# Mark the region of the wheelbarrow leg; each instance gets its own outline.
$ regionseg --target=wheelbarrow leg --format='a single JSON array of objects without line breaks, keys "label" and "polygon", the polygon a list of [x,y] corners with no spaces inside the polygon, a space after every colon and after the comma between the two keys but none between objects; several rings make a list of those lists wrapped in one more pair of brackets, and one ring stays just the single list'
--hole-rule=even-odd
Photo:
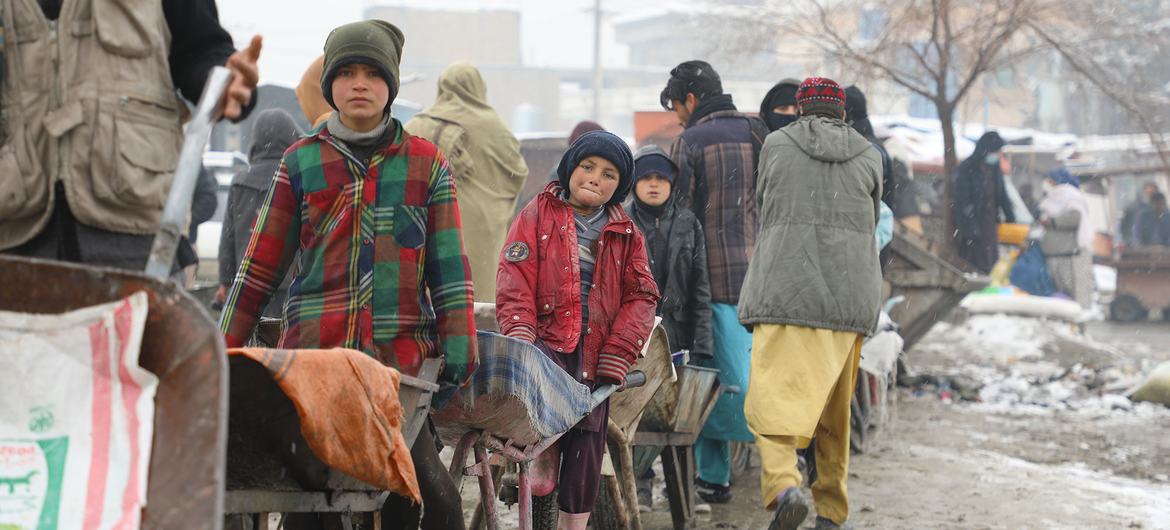
[{"label": "wheelbarrow leg", "polygon": [[641,521],[638,507],[636,489],[636,481],[633,469],[632,449],[628,438],[623,431],[611,418],[608,423],[608,436],[611,443],[611,459],[615,459],[615,479],[622,489],[622,499],[628,518],[628,527],[632,530],[641,530]]},{"label": "wheelbarrow leg", "polygon": [[532,489],[529,474],[529,462],[525,461],[518,462],[519,468],[519,504],[520,508],[519,517],[519,530],[533,530],[532,502]]},{"label": "wheelbarrow leg", "polygon": [[452,479],[457,485],[461,484],[464,475],[463,471],[467,458],[467,454],[479,437],[480,433],[475,431],[471,431],[464,434],[454,449],[453,456],[449,470]]},{"label": "wheelbarrow leg", "polygon": [[487,530],[498,530],[497,506],[495,500],[495,488],[486,450],[481,444],[475,444],[474,449],[476,464],[464,470],[465,475],[477,476],[479,480],[481,499],[485,517]]},{"label": "wheelbarrow leg", "polygon": [[693,516],[693,454],[690,447],[667,446],[662,454],[663,469],[668,499],[670,506],[674,530],[685,530],[689,526],[689,521]]},{"label": "wheelbarrow leg", "polygon": [[[479,530],[483,527],[484,513],[484,504],[482,500],[477,503],[471,522],[467,527],[468,530]],[[492,466],[493,485],[495,486],[495,492],[493,499],[498,498],[502,487],[502,477],[505,472],[505,466]]]}]

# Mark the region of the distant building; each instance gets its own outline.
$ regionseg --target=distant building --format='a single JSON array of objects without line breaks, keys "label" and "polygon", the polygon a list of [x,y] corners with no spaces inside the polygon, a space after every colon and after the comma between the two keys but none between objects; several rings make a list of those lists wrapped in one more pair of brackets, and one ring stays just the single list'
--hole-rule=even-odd
[{"label": "distant building", "polygon": [[[480,70],[487,86],[488,101],[504,120],[514,127],[518,125],[525,129],[554,130],[560,125],[554,121],[559,114],[560,75],[554,70],[527,67],[522,64],[521,19],[518,9],[496,8],[470,9],[445,9],[392,5],[376,5],[367,8],[363,16],[392,21],[407,37],[400,70],[403,76],[417,75],[420,79],[401,86],[399,97],[416,102],[424,108],[433,103],[437,92],[437,80],[444,69],[451,63],[462,60],[470,61]],[[518,117],[520,123],[512,123]]]}]

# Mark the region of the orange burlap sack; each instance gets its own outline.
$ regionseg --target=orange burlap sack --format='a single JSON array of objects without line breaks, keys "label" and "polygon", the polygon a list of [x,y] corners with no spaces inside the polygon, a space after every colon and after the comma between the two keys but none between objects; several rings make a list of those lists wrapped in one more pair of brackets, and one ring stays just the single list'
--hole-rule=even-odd
[{"label": "orange burlap sack", "polygon": [[409,448],[402,434],[404,413],[398,397],[400,374],[359,351],[343,349],[317,350],[285,350],[254,348],[228,349],[228,355],[242,355],[264,366],[281,389],[294,404],[301,422],[301,432],[312,451],[325,464],[375,487],[421,502],[418,483]]}]

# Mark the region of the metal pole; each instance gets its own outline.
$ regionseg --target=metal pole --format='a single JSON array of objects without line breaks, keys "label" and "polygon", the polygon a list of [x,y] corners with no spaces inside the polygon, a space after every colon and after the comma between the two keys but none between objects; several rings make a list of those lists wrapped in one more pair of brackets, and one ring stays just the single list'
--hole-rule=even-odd
[{"label": "metal pole", "polygon": [[165,281],[170,275],[179,239],[187,230],[187,222],[193,194],[202,164],[202,155],[213,126],[221,111],[221,100],[232,78],[231,71],[223,67],[214,67],[209,74],[201,97],[194,114],[188,125],[171,188],[161,217],[159,230],[155,237],[145,272],[148,276]]},{"label": "metal pole", "polygon": [[601,0],[595,0],[594,5],[594,41],[593,60],[592,83],[593,106],[592,111],[594,121],[600,122],[601,118],[602,63],[601,54],[601,23],[602,17]]}]

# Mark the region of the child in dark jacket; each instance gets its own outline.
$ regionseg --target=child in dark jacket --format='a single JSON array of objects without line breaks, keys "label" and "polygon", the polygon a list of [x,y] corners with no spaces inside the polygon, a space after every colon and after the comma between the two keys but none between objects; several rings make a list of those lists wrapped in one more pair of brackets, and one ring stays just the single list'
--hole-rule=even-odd
[{"label": "child in dark jacket", "polygon": [[[596,130],[580,137],[564,155],[558,167],[558,178],[524,208],[512,225],[501,256],[497,281],[497,315],[502,333],[537,345],[548,357],[582,383],[591,386],[609,383],[621,384],[651,331],[658,295],[641,234],[619,204],[631,188],[633,157],[623,140],[610,133]],[[564,458],[560,464],[558,504],[561,511],[558,528],[584,529],[597,498],[608,415],[608,401],[589,414],[560,439],[558,446]]]},{"label": "child in dark jacket", "polygon": [[656,146],[649,146],[636,153],[633,176],[634,186],[634,199],[628,208],[629,214],[643,234],[648,251],[651,270],[661,295],[657,311],[667,332],[672,352],[689,351],[691,359],[697,361],[712,356],[712,341],[710,291],[704,232],[696,216],[688,209],[676,207],[671,194],[677,168],[664,151]]}]

